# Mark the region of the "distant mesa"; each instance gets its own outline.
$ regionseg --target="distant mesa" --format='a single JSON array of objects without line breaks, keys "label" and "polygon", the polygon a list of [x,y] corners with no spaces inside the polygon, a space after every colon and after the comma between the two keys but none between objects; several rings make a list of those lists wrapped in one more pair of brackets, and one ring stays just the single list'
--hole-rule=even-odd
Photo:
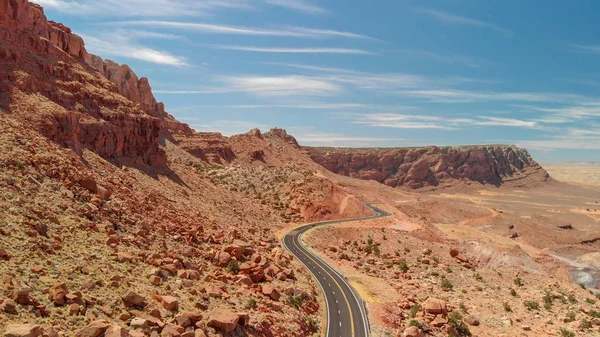
[{"label": "distant mesa", "polygon": [[416,148],[383,148],[373,149],[363,148],[357,149],[345,148],[307,147],[313,160],[334,173],[366,180],[374,180],[392,187],[406,187],[411,189],[442,186],[460,181],[467,182],[478,182],[484,184],[520,186],[528,186],[542,183],[550,180],[548,173],[536,162],[532,158],[526,150],[513,145],[484,145],[476,146],[440,147],[435,146]]}]

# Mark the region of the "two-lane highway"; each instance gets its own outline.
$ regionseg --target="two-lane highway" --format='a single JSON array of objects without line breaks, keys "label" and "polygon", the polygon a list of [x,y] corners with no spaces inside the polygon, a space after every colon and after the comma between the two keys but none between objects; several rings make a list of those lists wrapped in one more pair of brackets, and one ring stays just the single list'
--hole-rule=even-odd
[{"label": "two-lane highway", "polygon": [[303,233],[314,227],[337,223],[371,219],[388,216],[388,213],[372,205],[366,205],[374,211],[374,215],[369,217],[330,221],[321,222],[307,225],[294,229],[284,237],[283,242],[287,249],[298,258],[315,277],[322,289],[326,301],[327,313],[327,320],[326,337],[369,337],[369,332],[367,316],[363,302],[347,282],[343,276],[302,245],[300,238]]}]

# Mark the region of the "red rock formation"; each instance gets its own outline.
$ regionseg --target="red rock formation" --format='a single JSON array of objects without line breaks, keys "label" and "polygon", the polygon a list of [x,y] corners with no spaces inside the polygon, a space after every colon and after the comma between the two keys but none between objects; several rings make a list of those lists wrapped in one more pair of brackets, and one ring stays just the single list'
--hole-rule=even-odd
[{"label": "red rock formation", "polygon": [[0,108],[14,114],[56,142],[72,148],[79,153],[86,147],[106,158],[127,157],[140,157],[145,161],[160,165],[165,163],[166,159],[158,141],[161,134],[176,130],[185,134],[193,133],[188,126],[177,121],[164,110],[164,104],[156,102],[147,78],[139,78],[128,66],[117,64],[86,52],[84,41],[67,27],[59,23],[47,20],[41,7],[26,0],[0,0]]},{"label": "red rock formation", "polygon": [[[308,148],[314,161],[331,171],[335,173],[367,180],[374,180],[393,187],[405,186],[412,188],[419,188],[427,186],[437,186],[442,183],[458,180],[467,180],[498,185],[511,181],[519,186],[528,183],[545,181],[549,179],[548,174],[534,161],[526,150],[511,145],[494,145],[492,146],[402,148],[394,149],[353,149],[331,148]],[[517,182],[522,179],[522,183]]]}]

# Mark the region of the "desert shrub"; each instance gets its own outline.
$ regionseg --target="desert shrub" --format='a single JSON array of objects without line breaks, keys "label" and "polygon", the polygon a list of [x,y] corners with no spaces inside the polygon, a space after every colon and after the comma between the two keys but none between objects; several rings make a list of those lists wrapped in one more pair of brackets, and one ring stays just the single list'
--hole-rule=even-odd
[{"label": "desert shrub", "polygon": [[522,287],[524,285],[523,280],[519,277],[518,277],[514,279],[514,284],[518,286],[518,287]]},{"label": "desert shrub", "polygon": [[483,278],[479,273],[475,273],[474,276],[475,279],[480,282],[483,282]]},{"label": "desert shrub", "polygon": [[234,274],[238,274],[239,270],[239,265],[238,261],[234,260],[230,260],[227,267],[228,271]]},{"label": "desert shrub", "polygon": [[301,296],[300,295],[296,296],[289,294],[286,301],[288,305],[289,305],[295,308],[295,309],[299,309],[303,302],[304,302],[304,298]]},{"label": "desert shrub", "polygon": [[572,311],[571,311],[566,314],[565,322],[567,323],[572,322],[576,320],[576,313]]},{"label": "desert shrub", "polygon": [[405,253],[410,253],[410,249],[407,247],[405,247],[404,250]]},{"label": "desert shrub", "polygon": [[407,266],[406,262],[402,261],[399,266],[400,270],[404,273],[406,273],[409,269],[408,264]]},{"label": "desert shrub", "polygon": [[447,290],[449,290],[448,291],[453,289],[453,285],[450,280],[449,281],[446,277],[442,277],[441,285],[442,289]]},{"label": "desert shrub", "polygon": [[588,314],[591,316],[591,317],[600,319],[600,312],[594,310],[590,310]]},{"label": "desert shrub", "polygon": [[517,293],[515,289],[513,288],[511,288],[510,291],[511,296],[516,297],[517,295]]},{"label": "desert shrub", "polygon": [[574,304],[578,302],[575,296],[573,295],[575,294],[569,294],[568,297],[569,302],[573,304]]},{"label": "desert shrub", "polygon": [[412,318],[416,317],[416,315],[420,309],[420,305],[416,304],[412,306],[411,306],[410,310],[409,317]]},{"label": "desert shrub", "polygon": [[540,308],[540,306],[538,302],[534,301],[524,301],[524,305],[527,310],[531,311],[535,310],[539,310]]},{"label": "desert shrub", "polygon": [[566,328],[560,328],[559,331],[559,335],[562,337],[575,337],[575,333]]},{"label": "desert shrub", "polygon": [[448,324],[453,327],[456,331],[457,335],[457,337],[470,336],[471,336],[470,330],[469,329],[467,325],[462,321],[463,317],[462,316],[459,312],[453,311],[448,316]]},{"label": "desert shrub", "polygon": [[249,308],[255,309],[257,306],[257,302],[254,298],[250,298],[248,301],[247,306]]},{"label": "desert shrub", "polygon": [[409,326],[414,326],[420,329],[424,328],[423,327],[422,323],[416,320],[411,320],[409,324]]},{"label": "desert shrub", "polygon": [[586,298],[586,302],[593,305],[594,304],[596,303],[596,300],[591,298]]},{"label": "desert shrub", "polygon": [[590,329],[591,327],[591,323],[586,318],[582,318],[580,324],[581,329],[586,330]]},{"label": "desert shrub", "polygon": [[503,307],[506,313],[507,312],[512,312],[512,309],[509,303],[507,302],[503,302]]}]

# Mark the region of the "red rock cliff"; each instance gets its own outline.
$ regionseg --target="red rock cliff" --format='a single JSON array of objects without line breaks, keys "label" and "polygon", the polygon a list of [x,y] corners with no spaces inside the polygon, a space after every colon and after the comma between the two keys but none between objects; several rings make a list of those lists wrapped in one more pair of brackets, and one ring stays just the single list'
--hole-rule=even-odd
[{"label": "red rock cliff", "polygon": [[418,188],[448,184],[458,181],[473,181],[490,184],[499,185],[509,182],[514,185],[521,186],[548,180],[549,176],[532,158],[526,150],[510,145],[492,145],[486,146],[440,147],[373,149],[313,148],[308,148],[314,161],[331,171],[335,173],[367,180],[374,180],[393,187],[401,187]]},{"label": "red rock cliff", "polygon": [[139,157],[150,163],[164,163],[166,159],[158,143],[160,134],[174,129],[188,135],[191,131],[187,125],[178,122],[164,110],[164,104],[156,102],[147,78],[139,78],[127,65],[120,65],[88,53],[83,40],[64,25],[47,20],[42,7],[25,0],[0,0],[0,110],[5,110],[39,130],[48,137],[79,152],[87,148],[105,157]]}]

